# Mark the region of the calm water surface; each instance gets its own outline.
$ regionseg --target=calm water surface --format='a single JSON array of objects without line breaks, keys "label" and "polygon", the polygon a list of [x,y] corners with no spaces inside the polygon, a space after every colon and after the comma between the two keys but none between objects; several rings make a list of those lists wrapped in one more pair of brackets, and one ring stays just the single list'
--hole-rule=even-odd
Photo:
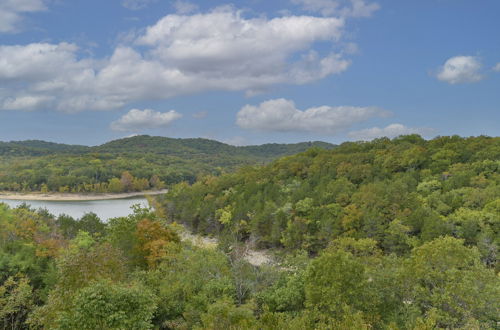
[{"label": "calm water surface", "polygon": [[25,203],[36,209],[41,208],[47,209],[52,214],[56,216],[63,214],[68,215],[76,219],[81,218],[85,213],[94,212],[100,219],[105,220],[115,217],[127,216],[132,213],[131,206],[137,204],[139,204],[144,207],[149,206],[145,197],[136,197],[134,198],[107,200],[85,201],[38,201],[16,200],[6,200],[0,199],[0,203],[5,203],[11,207],[15,207],[24,203]]}]

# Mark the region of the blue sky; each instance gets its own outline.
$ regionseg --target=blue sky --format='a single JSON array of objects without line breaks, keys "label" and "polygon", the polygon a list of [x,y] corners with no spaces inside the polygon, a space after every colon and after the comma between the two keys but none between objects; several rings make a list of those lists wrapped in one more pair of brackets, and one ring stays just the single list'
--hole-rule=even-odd
[{"label": "blue sky", "polygon": [[438,135],[500,135],[500,2],[496,0],[424,0],[420,1],[312,0],[173,1],[169,0],[0,0],[0,140],[42,139],[51,141],[92,145],[135,134],[146,134],[173,137],[204,137],[234,144],[251,144],[321,140],[336,143],[348,140],[367,140],[382,136],[417,133],[429,138]]}]

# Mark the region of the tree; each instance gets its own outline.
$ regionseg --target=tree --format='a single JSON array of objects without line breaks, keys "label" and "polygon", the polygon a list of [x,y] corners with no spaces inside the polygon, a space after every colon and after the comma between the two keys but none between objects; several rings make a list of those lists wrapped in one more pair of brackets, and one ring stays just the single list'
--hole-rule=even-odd
[{"label": "tree", "polygon": [[92,213],[87,213],[83,215],[78,222],[78,225],[79,229],[87,232],[91,234],[96,235],[96,234],[102,237],[104,235],[106,228],[106,224],[102,222],[100,218],[94,213],[90,212]]},{"label": "tree", "polygon": [[74,307],[73,302],[75,296],[79,290],[88,286],[93,282],[98,281],[105,280],[109,282],[117,282],[123,280],[126,274],[124,259],[118,250],[112,247],[109,243],[97,244],[88,233],[80,232],[72,243],[70,247],[57,261],[57,273],[55,286],[50,292],[45,305],[37,307],[30,317],[29,324],[34,327],[51,328],[58,328],[63,319],[63,316]]},{"label": "tree", "polygon": [[174,231],[157,221],[152,221],[148,219],[144,219],[137,223],[137,228],[135,234],[137,238],[137,242],[136,249],[139,255],[142,255],[149,267],[153,268],[164,258],[178,252],[179,248],[180,239]]},{"label": "tree", "polygon": [[201,322],[201,315],[206,312],[208,307],[224,296],[235,297],[236,293],[230,266],[226,254],[210,249],[199,249],[192,247],[180,250],[178,254],[162,261],[155,269],[137,273],[135,277],[153,291],[158,298],[158,310],[154,322],[157,327],[172,327],[181,324],[186,328],[191,328]]},{"label": "tree", "polygon": [[150,329],[153,327],[151,321],[156,308],[156,297],[146,288],[135,283],[131,284],[121,284],[103,280],[94,283],[80,290],[75,297],[71,309],[63,313],[60,320],[60,328],[67,329]]},{"label": "tree", "polygon": [[130,172],[126,171],[124,171],[121,176],[120,182],[122,186],[124,191],[128,192],[133,190],[133,186],[134,178]]},{"label": "tree", "polygon": [[116,193],[120,193],[124,191],[125,189],[121,181],[117,178],[112,178],[109,182],[108,186],[108,190],[111,192]]},{"label": "tree", "polygon": [[307,270],[305,284],[305,295],[306,299],[305,303],[307,307],[317,309],[325,313],[337,316],[343,315],[345,306],[359,311],[367,304],[365,291],[367,290],[368,279],[365,273],[365,267],[350,253],[340,250],[326,252],[316,259],[312,261]]},{"label": "tree", "polygon": [[410,289],[404,299],[407,304],[411,304],[420,309],[423,316],[432,311],[436,316],[437,327],[456,328],[463,327],[469,321],[474,320],[478,321],[486,327],[495,327],[498,321],[498,312],[497,308],[500,304],[500,281],[493,271],[485,267],[481,262],[479,253],[476,247],[465,247],[462,240],[450,237],[442,237],[427,243],[413,250],[405,268],[405,273],[406,286]]},{"label": "tree", "polygon": [[150,178],[149,182],[150,186],[155,189],[162,189],[165,187],[165,183],[155,174]]},{"label": "tree", "polygon": [[230,298],[226,297],[210,305],[206,313],[201,316],[203,327],[203,329],[208,329],[212,330],[223,329],[233,330],[242,329],[250,329],[256,326],[256,320],[250,307],[246,306],[236,306]]},{"label": "tree", "polygon": [[19,329],[23,327],[28,314],[34,307],[34,298],[32,290],[33,290],[29,283],[29,279],[22,275],[15,277],[9,277],[0,287],[0,324],[2,329]]}]

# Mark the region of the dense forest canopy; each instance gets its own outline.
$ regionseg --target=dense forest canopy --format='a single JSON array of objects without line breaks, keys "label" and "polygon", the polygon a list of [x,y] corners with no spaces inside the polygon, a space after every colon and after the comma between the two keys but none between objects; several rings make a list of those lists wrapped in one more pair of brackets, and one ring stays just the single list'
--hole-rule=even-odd
[{"label": "dense forest canopy", "polygon": [[[479,137],[475,138],[442,137],[427,141],[414,134],[390,140],[385,138],[369,142],[345,143],[332,150],[314,148],[297,155],[283,158],[263,167],[247,167],[235,173],[217,177],[207,177],[191,186],[180,184],[172,188],[166,198],[169,214],[173,220],[184,223],[194,230],[205,233],[237,233],[241,240],[249,239],[264,247],[284,247],[291,250],[302,249],[315,253],[327,246],[331,237],[344,236],[375,239],[383,249],[400,254],[407,252],[419,241],[425,241],[447,234],[459,236],[469,243],[492,244],[499,229],[495,219],[500,193],[500,138]],[[484,245],[484,253],[490,249]]]},{"label": "dense forest canopy", "polygon": [[[318,257],[310,263],[318,268],[314,285],[320,285],[309,298],[315,300],[309,304],[329,315],[341,312],[343,308],[362,313],[370,325],[384,324],[381,314],[371,315],[380,297],[343,296],[342,290],[364,292],[381,290],[375,286],[388,285],[394,296],[385,298],[383,317],[400,313],[405,300],[410,301],[420,317],[434,315],[442,327],[465,327],[469,316],[486,328],[499,321],[498,309],[483,320],[471,310],[480,302],[464,301],[460,299],[475,299],[455,290],[467,288],[489,295],[499,289],[499,281],[492,278],[500,270],[497,257],[500,238],[500,139],[482,136],[469,138],[441,137],[428,141],[415,134],[392,139],[383,138],[368,142],[348,142],[332,150],[312,149],[300,154],[283,158],[263,167],[249,167],[218,177],[206,177],[192,185],[180,184],[173,187],[163,199],[170,220],[184,224],[194,231],[219,236],[229,247],[240,241],[262,248],[272,248],[285,254],[303,252],[312,257]],[[481,268],[493,288],[480,281],[476,283],[464,273],[469,266]],[[407,280],[413,281],[408,292],[398,292],[397,284]],[[280,302],[286,305],[276,310],[297,311],[284,299]],[[292,284],[284,281],[278,292],[285,294]],[[368,281],[382,275],[379,283]],[[498,299],[491,301],[483,297],[499,308]],[[403,274],[409,271],[407,279]]]},{"label": "dense forest canopy", "polygon": [[225,171],[231,171],[243,165],[266,163],[281,156],[294,154],[315,146],[330,148],[335,146],[322,142],[314,142],[291,144],[267,144],[259,146],[238,147],[206,139],[178,139],[147,136],[143,135],[117,140],[95,147],[76,146],[39,141],[0,142],[0,190],[17,191],[68,192],[114,192],[137,191],[160,188],[168,184],[178,183],[183,181],[194,182],[197,176],[209,174],[218,175]]},{"label": "dense forest canopy", "polygon": [[[251,166],[220,176],[205,176],[193,184],[183,183],[176,185],[165,195],[151,200],[152,209],[136,207],[131,215],[102,222],[92,213],[76,220],[64,215],[55,217],[42,210],[33,210],[24,204],[14,210],[0,203],[0,323],[2,328],[99,329],[279,329],[497,329],[500,321],[500,286],[498,252],[500,221],[500,138],[480,137],[441,137],[428,141],[413,135],[367,142],[345,143],[331,151],[317,148],[261,166]],[[183,227],[218,238],[218,246],[212,247],[186,242]],[[270,264],[257,265],[247,262],[248,250],[264,247],[274,258]]]}]

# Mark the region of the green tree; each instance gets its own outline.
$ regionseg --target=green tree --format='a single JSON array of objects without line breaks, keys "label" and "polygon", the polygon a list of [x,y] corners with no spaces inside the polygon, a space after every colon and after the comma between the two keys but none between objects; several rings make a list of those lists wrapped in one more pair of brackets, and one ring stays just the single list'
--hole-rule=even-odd
[{"label": "green tree", "polygon": [[339,316],[343,315],[345,305],[356,310],[361,310],[367,304],[365,291],[366,292],[368,285],[368,278],[365,272],[365,268],[362,263],[355,259],[352,254],[341,250],[326,252],[316,259],[312,261],[307,270],[305,285],[305,295],[306,299],[305,303],[307,307],[317,309],[324,313],[329,313],[333,315]]},{"label": "green tree", "polygon": [[202,327],[196,327],[199,329],[208,329],[212,330],[223,329],[233,330],[242,329],[251,329],[255,327],[256,321],[251,308],[247,306],[236,306],[232,300],[227,297],[217,301],[209,306],[206,313],[201,315]]},{"label": "green tree", "polygon": [[406,285],[410,289],[403,301],[420,309],[423,316],[432,311],[437,317],[436,322],[439,327],[450,328],[464,327],[469,320],[476,320],[487,327],[495,327],[498,321],[498,307],[500,303],[500,281],[493,271],[485,267],[481,262],[477,248],[463,246],[463,240],[448,237],[442,237],[427,243],[415,249],[405,267]]},{"label": "green tree", "polygon": [[137,284],[121,284],[108,281],[98,281],[80,290],[75,296],[71,309],[63,313],[61,317],[60,324],[60,329],[149,329],[153,328],[152,320],[156,307],[156,297],[146,288]]},{"label": "green tree", "polygon": [[9,277],[0,287],[0,324],[2,329],[20,329],[24,327],[27,316],[35,306],[34,301],[33,289],[29,283],[29,279],[22,275],[15,277]]},{"label": "green tree", "polygon": [[120,193],[124,191],[125,189],[120,179],[116,178],[111,178],[108,185],[108,190],[111,192],[116,193]]}]

